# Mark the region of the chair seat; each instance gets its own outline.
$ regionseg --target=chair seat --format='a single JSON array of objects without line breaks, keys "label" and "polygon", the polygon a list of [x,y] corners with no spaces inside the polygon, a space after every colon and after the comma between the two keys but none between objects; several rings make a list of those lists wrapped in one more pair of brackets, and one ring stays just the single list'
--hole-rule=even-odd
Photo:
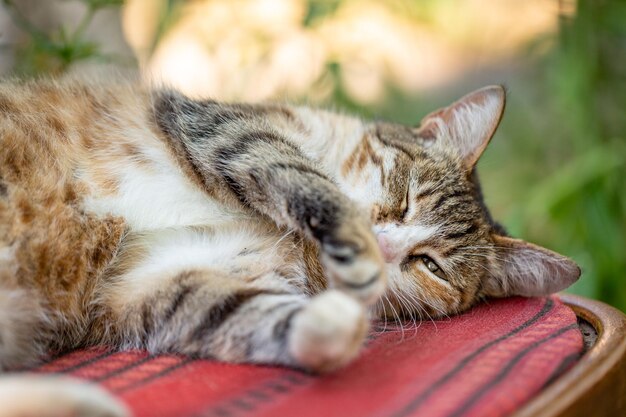
[{"label": "chair seat", "polygon": [[108,389],[128,404],[137,417],[160,416],[252,416],[256,417],[307,416],[347,417],[354,416],[506,416],[518,410],[577,361],[583,351],[583,340],[574,312],[557,298],[517,298],[489,301],[464,314],[448,319],[405,325],[403,329],[381,323],[372,332],[367,345],[359,359],[341,371],[330,375],[316,376],[289,369],[265,366],[235,365],[170,355],[152,356],[143,351],[114,352],[99,348],[76,351],[54,359],[33,370],[39,373],[63,373],[93,381]]},{"label": "chair seat", "polygon": [[611,417],[626,416],[626,316],[618,310],[601,302],[563,293],[560,297],[576,314],[581,328],[584,334],[587,350],[578,362],[565,374],[536,396],[516,413],[514,417],[532,417],[536,416],[557,417]]}]

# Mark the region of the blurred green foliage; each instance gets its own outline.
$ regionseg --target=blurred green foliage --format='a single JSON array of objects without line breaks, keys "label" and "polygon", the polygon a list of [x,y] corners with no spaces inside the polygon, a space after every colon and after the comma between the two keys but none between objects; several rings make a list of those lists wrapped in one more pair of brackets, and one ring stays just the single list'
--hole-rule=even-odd
[{"label": "blurred green foliage", "polygon": [[85,39],[85,32],[91,23],[95,14],[104,8],[120,6],[124,0],[77,0],[85,5],[85,13],[76,28],[70,29],[63,25],[50,32],[42,30],[35,25],[25,16],[17,5],[15,0],[0,0],[17,26],[29,35],[27,42],[16,49],[18,55],[17,64],[14,72],[21,75],[58,74],[64,72],[75,63],[87,60],[96,60],[107,61],[113,58],[102,53],[100,45]]},{"label": "blurred green foliage", "polygon": [[[603,300],[626,311],[626,237],[626,3],[622,0],[577,0],[577,14],[562,17],[556,37],[538,39],[520,54],[526,69],[503,81],[509,88],[508,109],[497,135],[480,162],[480,172],[488,204],[513,235],[535,242],[572,257],[583,267],[583,278],[571,288],[572,292]],[[121,4],[123,0],[84,0],[87,12],[82,22],[72,32],[62,27],[48,35],[34,27],[15,8],[12,0],[1,0],[13,14],[15,22],[32,36],[29,44],[20,49],[18,72],[29,74],[65,71],[73,63],[88,59],[103,59],[99,46],[83,39],[84,32],[96,11]],[[471,88],[462,82],[453,90],[413,98],[400,91],[391,91],[384,103],[365,107],[353,102],[341,84],[341,66],[330,62],[327,70],[334,81],[333,106],[371,117],[381,117],[405,123],[417,123],[421,115],[450,102]],[[427,22],[437,10],[435,0],[388,0],[391,4],[418,21]],[[310,0],[303,23],[306,27],[335,12],[342,0]],[[166,0],[155,40],[155,46],[175,21],[183,1]]]},{"label": "blurred green foliage", "polygon": [[[573,287],[573,291],[606,301],[626,311],[626,280],[622,275],[626,269],[626,2],[618,0],[578,0],[576,17],[562,20],[557,46],[554,51],[542,65],[541,87],[550,99],[546,104],[551,123],[549,128],[535,133],[539,143],[551,142],[542,153],[529,153],[527,158],[539,167],[540,176],[518,215],[509,215],[509,222],[520,232],[528,231],[530,236],[572,256],[583,266],[583,279]],[[542,221],[535,225],[535,218]]]}]

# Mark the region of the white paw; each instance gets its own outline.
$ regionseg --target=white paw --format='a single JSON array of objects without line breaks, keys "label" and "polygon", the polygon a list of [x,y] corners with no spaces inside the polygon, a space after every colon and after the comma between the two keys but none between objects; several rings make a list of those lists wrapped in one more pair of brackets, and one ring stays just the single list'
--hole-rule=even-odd
[{"label": "white paw", "polygon": [[289,336],[289,347],[290,353],[300,366],[316,372],[328,372],[341,367],[357,356],[367,334],[368,326],[366,311],[357,301],[343,293],[336,290],[329,290],[317,296],[298,314],[293,319],[291,332]]},{"label": "white paw", "polygon": [[65,377],[33,376],[16,375],[0,377],[0,417],[127,417],[131,415],[127,408],[107,392],[94,385]]}]

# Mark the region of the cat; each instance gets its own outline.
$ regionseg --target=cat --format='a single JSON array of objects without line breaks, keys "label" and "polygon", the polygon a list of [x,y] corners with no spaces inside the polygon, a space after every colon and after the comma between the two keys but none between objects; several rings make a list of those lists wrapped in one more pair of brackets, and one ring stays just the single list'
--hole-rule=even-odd
[{"label": "cat", "polygon": [[[564,289],[578,279],[580,271],[574,262],[547,249],[507,236],[484,205],[474,166],[498,127],[505,105],[505,89],[492,85],[469,94],[449,106],[427,115],[418,127],[367,121],[338,113],[282,104],[236,104],[188,98],[174,90],[124,82],[98,83],[69,79],[7,82],[0,83],[0,370],[31,366],[50,352],[103,344],[119,349],[142,348],[154,353],[171,352],[226,361],[282,365],[317,372],[331,372],[355,359],[366,337],[370,318],[434,318],[463,312],[485,297],[540,296]],[[72,381],[7,374],[0,378],[0,416],[27,415],[50,416],[67,411],[76,415],[127,415],[127,411],[99,389]]]}]

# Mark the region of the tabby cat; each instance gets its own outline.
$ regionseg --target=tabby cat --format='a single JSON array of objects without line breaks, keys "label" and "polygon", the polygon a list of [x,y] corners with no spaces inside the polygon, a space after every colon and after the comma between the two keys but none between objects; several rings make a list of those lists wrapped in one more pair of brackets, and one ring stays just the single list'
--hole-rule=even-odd
[{"label": "tabby cat", "polygon": [[[485,87],[424,118],[419,127],[366,121],[332,112],[278,104],[230,104],[207,100],[193,100],[169,89],[149,88],[129,83],[101,84],[76,80],[6,81],[0,85],[0,370],[29,366],[49,353],[102,343],[119,349],[142,348],[154,353],[173,352],[234,362],[277,364],[325,373],[343,366],[357,355],[368,331],[368,318],[433,318],[461,312],[485,297],[544,295],[568,287],[581,273],[573,261],[540,247],[507,236],[485,209],[474,167],[496,129],[504,110],[505,92],[500,86]],[[126,410],[97,389],[68,380],[60,381],[7,374],[0,379],[0,416],[29,415],[126,415]]]}]

